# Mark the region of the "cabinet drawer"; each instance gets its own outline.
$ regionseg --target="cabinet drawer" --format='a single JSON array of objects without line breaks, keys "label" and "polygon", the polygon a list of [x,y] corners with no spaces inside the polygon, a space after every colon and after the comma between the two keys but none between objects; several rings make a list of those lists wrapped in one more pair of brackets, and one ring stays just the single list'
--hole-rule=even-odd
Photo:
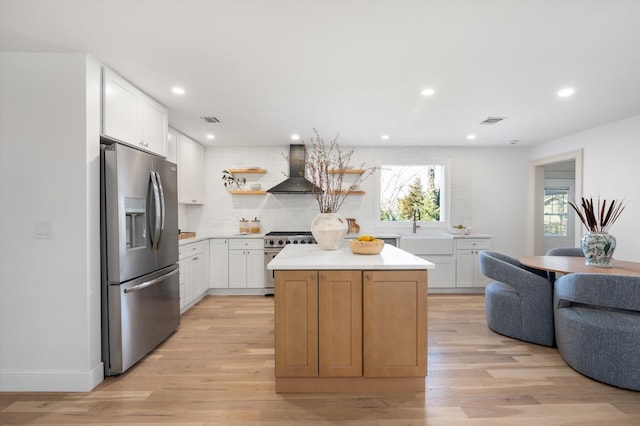
[{"label": "cabinet drawer", "polygon": [[202,252],[202,242],[198,242],[194,243],[188,244],[181,246],[179,246],[179,259],[183,259],[194,255],[199,254]]},{"label": "cabinet drawer", "polygon": [[264,245],[264,239],[229,239],[229,249],[233,250],[236,249],[263,249]]},{"label": "cabinet drawer", "polygon": [[488,239],[458,239],[456,242],[457,249],[491,249],[491,241]]}]

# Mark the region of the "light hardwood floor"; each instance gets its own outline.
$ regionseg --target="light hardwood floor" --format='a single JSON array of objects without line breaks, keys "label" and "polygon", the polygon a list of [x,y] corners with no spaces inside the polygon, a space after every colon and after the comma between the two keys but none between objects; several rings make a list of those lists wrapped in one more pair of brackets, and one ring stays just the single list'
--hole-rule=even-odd
[{"label": "light hardwood floor", "polygon": [[425,392],[394,394],[275,394],[274,387],[273,299],[262,297],[207,297],[183,316],[180,329],[163,344],[132,369],[119,377],[109,377],[90,393],[0,393],[0,424],[169,425],[398,425],[640,425],[640,393],[616,388],[583,377],[568,367],[555,349],[525,343],[495,334],[485,327],[483,296],[430,295],[428,305],[429,332],[427,388]]}]

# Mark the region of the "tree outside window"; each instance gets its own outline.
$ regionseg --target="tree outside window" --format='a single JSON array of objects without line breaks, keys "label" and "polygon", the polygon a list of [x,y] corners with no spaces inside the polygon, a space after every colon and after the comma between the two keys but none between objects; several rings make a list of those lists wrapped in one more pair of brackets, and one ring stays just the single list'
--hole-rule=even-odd
[{"label": "tree outside window", "polygon": [[380,210],[379,214],[380,220],[384,222],[405,221],[411,221],[414,217],[414,212],[419,212],[421,222],[440,222],[444,220],[441,210],[442,190],[444,178],[444,166],[440,165],[382,165],[380,169]]},{"label": "tree outside window", "polygon": [[546,236],[568,236],[568,231],[567,227],[568,221],[568,205],[569,189],[567,188],[557,189],[545,188],[544,205],[544,232]]}]

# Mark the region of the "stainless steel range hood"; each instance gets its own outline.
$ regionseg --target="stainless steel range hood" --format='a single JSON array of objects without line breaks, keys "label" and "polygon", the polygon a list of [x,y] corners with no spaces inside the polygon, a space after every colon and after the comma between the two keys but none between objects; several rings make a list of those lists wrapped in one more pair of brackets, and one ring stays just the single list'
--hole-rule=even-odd
[{"label": "stainless steel range hood", "polygon": [[319,188],[310,181],[305,178],[306,158],[306,152],[305,145],[301,144],[290,145],[289,164],[289,178],[266,191],[273,194],[305,194],[322,192]]}]

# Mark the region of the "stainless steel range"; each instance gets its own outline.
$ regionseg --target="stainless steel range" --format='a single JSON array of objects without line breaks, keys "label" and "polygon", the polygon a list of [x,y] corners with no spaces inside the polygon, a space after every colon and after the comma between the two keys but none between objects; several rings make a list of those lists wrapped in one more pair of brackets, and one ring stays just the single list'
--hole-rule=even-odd
[{"label": "stainless steel range", "polygon": [[309,231],[296,232],[294,231],[285,231],[281,232],[270,232],[266,234],[264,238],[265,266],[265,295],[274,295],[274,271],[268,270],[266,266],[287,244],[316,244],[316,240]]}]

